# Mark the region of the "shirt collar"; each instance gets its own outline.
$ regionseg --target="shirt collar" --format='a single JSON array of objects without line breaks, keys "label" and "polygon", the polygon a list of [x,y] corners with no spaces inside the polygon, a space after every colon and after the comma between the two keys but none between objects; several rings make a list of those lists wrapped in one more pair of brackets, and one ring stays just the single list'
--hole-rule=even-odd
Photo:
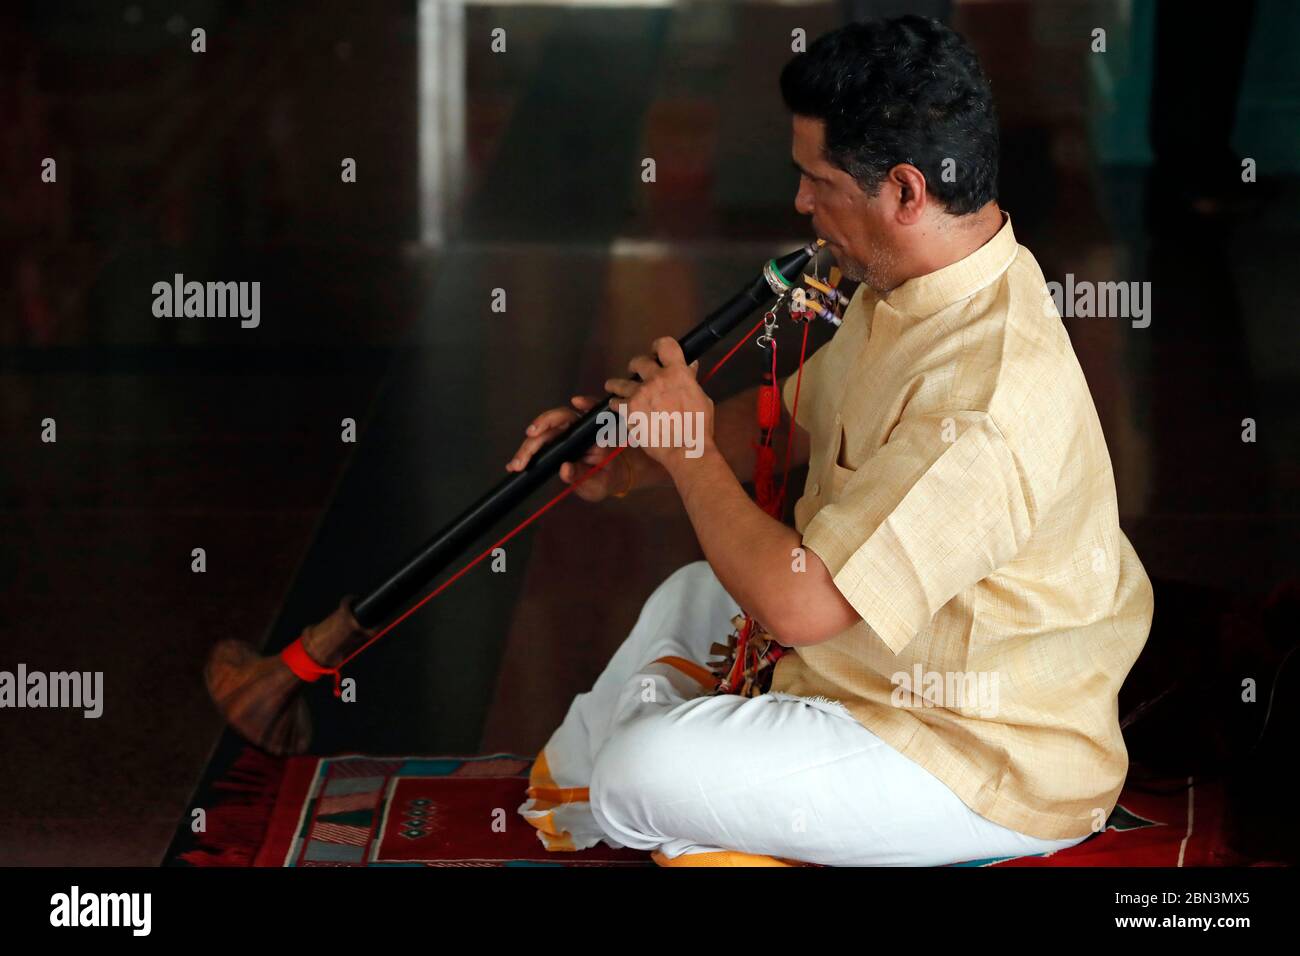
[{"label": "shirt collar", "polygon": [[1008,268],[1018,252],[1018,244],[1013,232],[1009,213],[1003,210],[1003,225],[995,235],[982,246],[964,258],[931,273],[909,279],[880,299],[897,312],[916,317],[926,317],[973,295],[993,282]]}]

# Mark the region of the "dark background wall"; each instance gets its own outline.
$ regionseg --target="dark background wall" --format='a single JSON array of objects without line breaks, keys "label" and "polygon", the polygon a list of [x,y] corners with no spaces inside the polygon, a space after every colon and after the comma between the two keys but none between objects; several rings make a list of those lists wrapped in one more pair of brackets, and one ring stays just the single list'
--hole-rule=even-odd
[{"label": "dark background wall", "polygon": [[[699,3],[629,8],[469,6],[461,18],[409,2],[92,2],[7,4],[0,22],[0,669],[103,670],[107,702],[98,721],[67,711],[0,711],[0,864],[159,863],[186,809],[235,748],[202,690],[201,662],[215,640],[236,635],[275,651],[389,566],[496,478],[531,414],[599,383],[656,335],[688,328],[773,254],[808,240],[808,227],[794,212],[788,123],[775,86],[795,26],[813,37],[878,4]],[[1190,153],[1230,145],[1260,160],[1259,202],[1213,220],[1187,211],[1198,183],[1173,191],[1146,138],[1159,23],[1193,46],[1215,19],[1158,20],[1155,4],[997,2],[924,4],[970,37],[991,75],[1003,120],[1002,202],[1049,278],[1153,282],[1152,324],[1066,319],[1108,434],[1125,527],[1152,576],[1187,589],[1161,602],[1145,680],[1157,691],[1194,648],[1210,663],[1223,651],[1214,613],[1236,601],[1249,610],[1297,572],[1296,340],[1287,279],[1298,254],[1294,75],[1282,65],[1298,34],[1290,5],[1262,2],[1243,33],[1244,80],[1199,63],[1209,89],[1238,84],[1227,133],[1190,123]],[[669,492],[640,498],[635,509],[568,502],[509,548],[506,574],[473,574],[355,663],[359,701],[345,706],[313,687],[317,752],[534,752],[622,639],[652,586],[699,551]],[[152,285],[179,272],[192,279],[261,282],[261,326],[242,330],[237,320],[155,318]],[[1156,763],[1210,757],[1153,719],[1140,749]],[[756,381],[756,362],[737,361],[716,383],[721,396]],[[1185,705],[1218,714],[1232,694],[1215,685]],[[1255,713],[1206,730],[1248,737],[1261,726]],[[1109,53],[1089,51],[1093,28],[1108,30]],[[342,158],[357,159],[357,183],[340,182]],[[640,181],[640,159],[656,158],[657,182]],[[39,181],[44,157],[57,159],[57,183]],[[342,418],[358,421],[358,442],[340,441]],[[492,289],[507,289],[507,313],[489,310]],[[1258,442],[1240,441],[1245,417],[1258,421]],[[190,51],[193,28],[206,29],[207,52]],[[57,421],[57,443],[40,441],[44,418]],[[506,29],[507,52],[489,49],[495,27]],[[208,569],[193,573],[191,549],[202,547]]]}]

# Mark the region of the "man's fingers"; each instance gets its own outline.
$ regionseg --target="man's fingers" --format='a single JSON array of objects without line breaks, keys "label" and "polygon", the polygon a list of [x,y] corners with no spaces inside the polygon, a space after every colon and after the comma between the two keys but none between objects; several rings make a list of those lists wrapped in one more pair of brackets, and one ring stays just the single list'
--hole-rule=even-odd
[{"label": "man's fingers", "polygon": [[633,396],[641,384],[627,379],[619,378],[613,378],[605,381],[605,386],[606,390],[613,394],[623,398],[629,398]]},{"label": "man's fingers", "polygon": [[578,486],[575,492],[576,495],[586,501],[599,501],[606,497],[606,491],[600,486],[591,481],[587,481]]},{"label": "man's fingers", "polygon": [[522,442],[515,454],[507,464],[506,469],[510,471],[517,471],[522,469],[539,449],[567,429],[567,424],[562,427],[553,427],[532,435]]},{"label": "man's fingers", "polygon": [[675,365],[686,365],[685,356],[678,342],[670,336],[665,336],[657,339],[652,343],[652,347],[661,365],[666,368]]},{"label": "man's fingers", "polygon": [[[599,472],[584,479],[575,489],[574,493],[585,500],[598,500],[605,497],[606,491],[601,480],[605,472]],[[585,462],[582,466],[572,463],[564,463],[561,467],[559,475],[562,481],[567,484],[572,484],[580,477],[589,471],[589,466]]]},{"label": "man's fingers", "polygon": [[[570,398],[571,408],[549,409],[536,417],[525,429],[527,436],[505,467],[508,472],[522,471],[537,451],[571,427],[582,414],[603,403],[605,398],[577,395]],[[593,445],[583,455],[578,463],[568,462],[561,466],[559,475],[565,483],[571,483],[593,466],[600,463],[608,453],[608,449]],[[594,475],[579,486],[578,493],[585,498],[603,498],[604,492],[600,486],[604,482],[600,476]],[[606,383],[608,390],[617,394],[633,394],[640,384],[626,379],[613,379]],[[610,403],[610,409],[619,414],[626,414],[626,403],[616,400]]]},{"label": "man's fingers", "polygon": [[526,439],[520,446],[511,462],[518,467],[525,465],[535,452],[563,429],[550,429]]},{"label": "man's fingers", "polygon": [[630,372],[639,376],[643,382],[648,381],[660,372],[662,368],[657,360],[647,355],[638,355],[629,362],[628,368]]},{"label": "man's fingers", "polygon": [[[527,437],[506,466],[507,471],[517,471],[523,469],[537,450],[560,433],[567,430],[579,417],[573,409],[565,408],[548,409],[536,417],[525,429]],[[593,404],[592,400],[576,396],[571,400],[579,411],[584,411]],[[578,402],[586,403],[585,407]]]},{"label": "man's fingers", "polygon": [[526,434],[533,435],[550,428],[567,428],[574,420],[574,412],[564,407],[546,411],[536,417],[526,428]]}]

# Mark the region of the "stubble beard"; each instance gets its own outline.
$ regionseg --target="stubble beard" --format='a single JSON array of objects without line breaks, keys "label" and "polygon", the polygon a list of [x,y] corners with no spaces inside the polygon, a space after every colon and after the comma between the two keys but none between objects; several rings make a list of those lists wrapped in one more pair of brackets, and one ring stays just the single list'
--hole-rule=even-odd
[{"label": "stubble beard", "polygon": [[844,277],[855,282],[864,284],[878,295],[884,295],[893,289],[893,272],[894,258],[890,252],[883,250],[876,250],[872,261],[864,264],[846,257],[837,263]]}]

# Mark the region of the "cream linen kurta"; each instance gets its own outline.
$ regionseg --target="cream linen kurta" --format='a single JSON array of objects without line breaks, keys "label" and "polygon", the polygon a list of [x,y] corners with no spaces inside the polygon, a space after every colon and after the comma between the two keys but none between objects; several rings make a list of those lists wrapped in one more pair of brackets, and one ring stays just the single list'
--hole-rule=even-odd
[{"label": "cream linen kurta", "polygon": [[[861,724],[945,783],[973,811],[1002,826],[1046,840],[1083,835],[1102,827],[1123,785],[1129,762],[1118,719],[1117,692],[1147,639],[1154,607],[1150,581],[1119,523],[1112,464],[1085,379],[1035,258],[1016,241],[1009,217],[994,238],[962,261],[905,283],[883,298],[860,286],[835,337],[805,363],[797,421],[812,437],[809,479],[794,516],[805,546],[822,560],[863,621],[822,644],[798,648],[778,661],[771,690],[840,700]],[[793,375],[783,387],[787,413],[795,391]]]}]

